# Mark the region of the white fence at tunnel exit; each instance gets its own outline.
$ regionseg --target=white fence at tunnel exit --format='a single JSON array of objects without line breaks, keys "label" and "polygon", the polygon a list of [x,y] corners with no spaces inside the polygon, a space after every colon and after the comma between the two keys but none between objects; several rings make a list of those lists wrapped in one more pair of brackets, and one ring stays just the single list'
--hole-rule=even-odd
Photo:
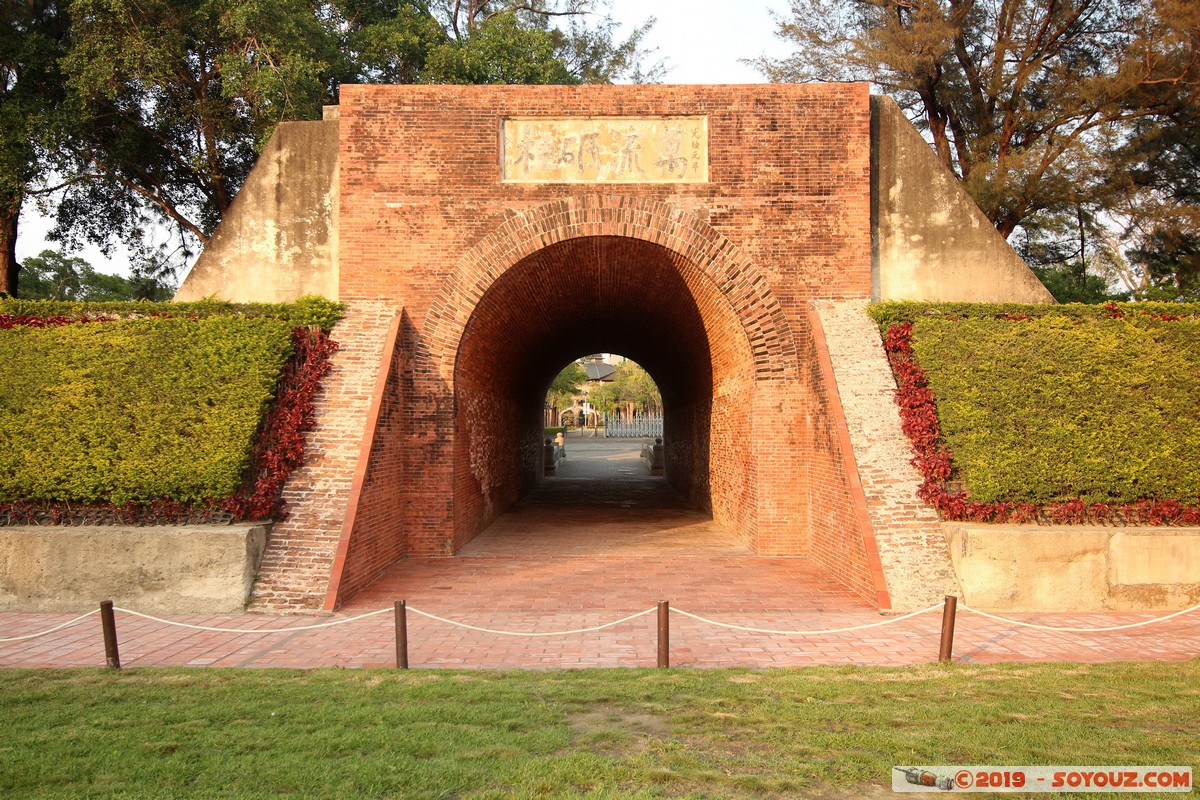
[{"label": "white fence at tunnel exit", "polygon": [[614,417],[606,417],[604,425],[605,436],[611,438],[626,438],[659,437],[663,436],[663,417],[659,415],[645,415],[636,417],[619,419]]}]

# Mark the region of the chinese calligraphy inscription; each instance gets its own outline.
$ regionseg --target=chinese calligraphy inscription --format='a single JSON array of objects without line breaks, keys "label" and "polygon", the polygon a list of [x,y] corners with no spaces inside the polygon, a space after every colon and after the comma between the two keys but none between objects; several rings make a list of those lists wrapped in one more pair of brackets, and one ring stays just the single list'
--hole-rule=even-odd
[{"label": "chinese calligraphy inscription", "polygon": [[507,118],[502,121],[502,180],[509,182],[550,183],[695,183],[708,181],[708,143],[707,116],[674,117]]}]

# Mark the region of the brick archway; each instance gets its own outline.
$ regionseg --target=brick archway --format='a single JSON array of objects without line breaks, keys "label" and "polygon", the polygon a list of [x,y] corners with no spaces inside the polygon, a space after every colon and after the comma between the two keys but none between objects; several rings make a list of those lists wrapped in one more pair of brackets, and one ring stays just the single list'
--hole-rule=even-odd
[{"label": "brick archway", "polygon": [[509,268],[547,246],[582,237],[616,236],[638,239],[664,247],[695,267],[719,289],[737,316],[753,354],[756,380],[795,378],[797,374],[797,348],[785,312],[771,292],[764,274],[729,240],[694,214],[662,202],[639,197],[612,195],[584,195],[562,199],[512,214],[466,253],[442,283],[422,326],[418,359],[439,370],[444,380],[452,381],[453,361],[462,335],[479,299]]},{"label": "brick archway", "polygon": [[[540,351],[533,339],[554,340],[553,321],[528,303],[601,306],[616,297],[622,320],[657,345],[642,354],[678,398],[703,397],[674,420],[675,478],[683,464],[689,495],[763,554],[809,557],[872,599],[881,585],[870,568],[873,548],[851,453],[840,428],[839,400],[815,304],[868,299],[872,293],[872,119],[867,86],[859,85],[527,87],[346,86],[325,122],[308,123],[328,158],[290,158],[288,165],[306,164],[314,195],[294,215],[299,224],[271,242],[294,292],[314,285],[349,304],[337,369],[354,390],[332,398],[313,492],[297,480],[304,507],[284,531],[313,552],[307,574],[322,570],[332,540],[338,541],[329,603],[355,592],[398,557],[450,555],[520,493],[521,467],[491,456],[528,448],[530,436],[503,429],[502,413],[479,411],[495,399],[519,419],[555,368],[584,351],[620,352],[640,343],[630,338],[608,348],[572,330],[557,337],[578,350]],[[560,285],[565,266],[584,264],[592,286],[580,298]],[[269,181],[258,202],[280,219],[296,209],[277,206],[283,194]],[[608,143],[584,157],[567,145],[586,135]],[[617,156],[632,135],[645,148],[641,163]],[[665,308],[666,333],[645,322]],[[588,313],[610,339],[618,327]],[[397,314],[394,324],[374,319],[377,308]],[[487,449],[471,448],[496,433]]]},{"label": "brick archway", "polygon": [[[800,466],[773,467],[761,477],[755,443],[756,415],[784,395],[798,403],[800,374],[793,332],[765,277],[732,243],[693,214],[660,202],[630,197],[588,195],[548,203],[511,216],[469,250],[442,283],[419,335],[414,374],[454,398],[452,418],[440,420],[442,436],[452,441],[453,533],[446,550],[457,551],[536,483],[540,475],[541,394],[564,363],[589,352],[620,352],[644,364],[661,387],[666,407],[667,478],[678,491],[756,549],[800,555],[807,547],[801,502],[770,484],[794,479]],[[779,441],[780,458],[796,462],[798,454]],[[760,519],[761,498],[770,498],[768,515]]]}]

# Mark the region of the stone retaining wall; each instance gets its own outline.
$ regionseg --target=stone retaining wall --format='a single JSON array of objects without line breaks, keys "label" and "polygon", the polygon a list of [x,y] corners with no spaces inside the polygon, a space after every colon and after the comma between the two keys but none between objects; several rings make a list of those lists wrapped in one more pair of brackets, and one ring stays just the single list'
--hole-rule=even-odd
[{"label": "stone retaining wall", "polygon": [[968,605],[985,611],[1012,612],[1168,611],[1182,609],[1200,602],[1200,528],[987,525],[968,523],[943,523],[947,544]]},{"label": "stone retaining wall", "polygon": [[95,609],[103,599],[143,613],[160,614],[237,612],[244,609],[266,543],[268,524],[245,524],[224,526],[68,527],[24,526],[0,527],[0,610],[79,612]]}]

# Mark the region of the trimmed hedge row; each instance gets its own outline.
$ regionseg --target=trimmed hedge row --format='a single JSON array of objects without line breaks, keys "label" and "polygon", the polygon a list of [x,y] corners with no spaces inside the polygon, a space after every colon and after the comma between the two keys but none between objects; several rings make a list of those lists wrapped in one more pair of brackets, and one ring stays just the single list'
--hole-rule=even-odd
[{"label": "trimmed hedge row", "polygon": [[288,322],[293,327],[317,326],[327,334],[342,315],[341,304],[316,296],[304,296],[290,304],[236,304],[214,299],[186,303],[133,301],[87,302],[40,300],[24,300],[0,297],[0,329],[31,324],[39,326],[81,320],[102,321],[148,317],[203,319],[215,317],[233,317],[249,319],[270,319]]},{"label": "trimmed hedge row", "polygon": [[1025,304],[944,303],[905,301],[872,304],[867,311],[884,333],[893,325],[904,323],[915,323],[925,319],[1002,319],[1012,321],[1047,317],[1062,318],[1083,322],[1090,320],[1124,318],[1133,320],[1144,319],[1169,321],[1200,320],[1200,303],[1178,303],[1144,302],[1131,303],[1031,305]]},{"label": "trimmed hedge row", "polygon": [[903,422],[918,454],[914,462],[927,478],[921,494],[950,518],[998,521],[1104,521],[1190,523],[1200,512],[1200,306],[1176,304],[1110,304],[1106,306],[1001,306],[903,303],[872,307],[871,314],[881,323],[899,385]]},{"label": "trimmed hedge row", "polygon": [[0,500],[149,502],[163,497],[188,504],[224,497],[237,490],[249,456],[249,448],[281,370],[291,352],[291,325],[282,319],[213,317],[199,320],[159,318],[45,328],[16,327],[0,336],[0,364],[4,364],[5,379],[0,389]]},{"label": "trimmed hedge row", "polygon": [[321,329],[333,327],[342,307],[318,297],[285,306],[239,306],[216,302],[180,305],[135,303],[80,304],[6,301],[0,310],[0,523],[186,522],[279,516],[279,488],[303,455],[303,432],[311,423],[312,399],[336,346]]}]

